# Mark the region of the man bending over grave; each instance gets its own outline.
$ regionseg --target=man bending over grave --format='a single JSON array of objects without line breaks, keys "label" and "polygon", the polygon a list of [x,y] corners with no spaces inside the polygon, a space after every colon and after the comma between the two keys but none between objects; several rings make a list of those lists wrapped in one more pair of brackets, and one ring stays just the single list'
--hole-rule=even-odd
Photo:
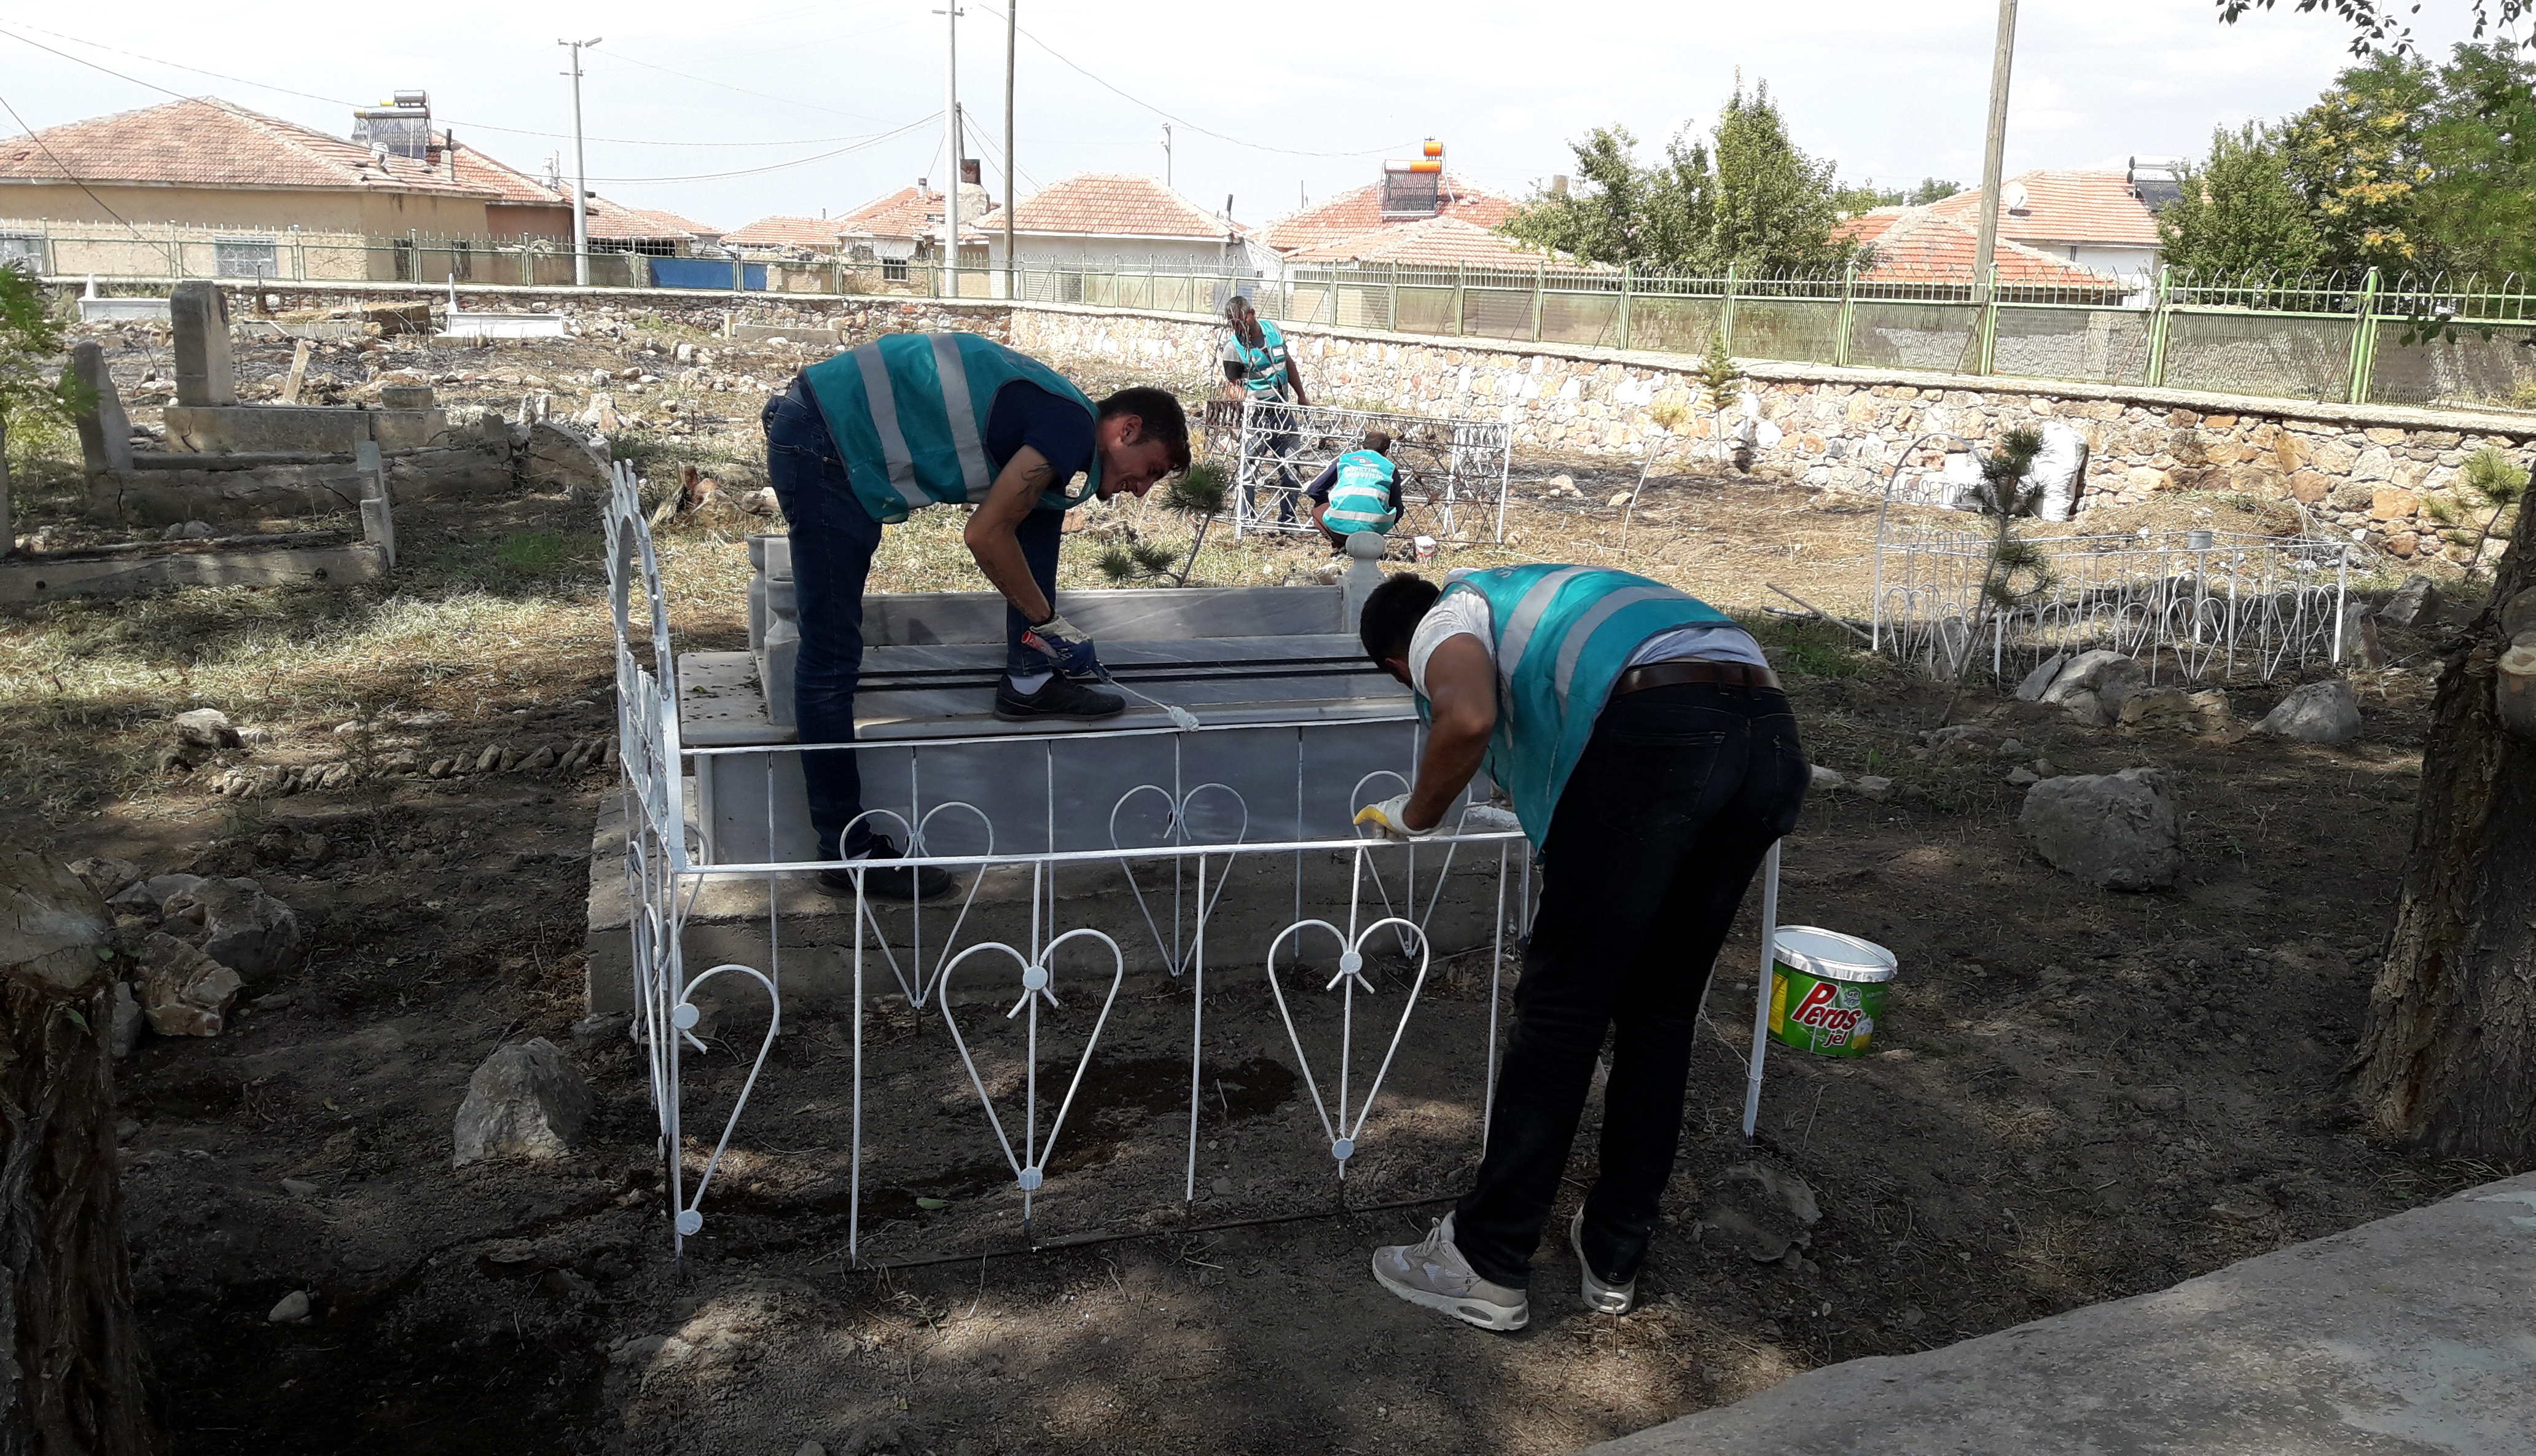
[{"label": "man bending over grave", "polygon": [[1336,552],[1345,548],[1346,537],[1363,531],[1385,536],[1398,521],[1402,507],[1400,474],[1388,454],[1393,440],[1386,431],[1375,429],[1364,432],[1359,448],[1336,457],[1305,489],[1312,519]]},{"label": "man bending over grave", "polygon": [[1437,831],[1483,761],[1540,854],[1545,886],[1515,996],[1516,1017],[1491,1104],[1489,1141],[1473,1186],[1422,1243],[1377,1248],[1371,1263],[1377,1282],[1403,1298],[1494,1331],[1526,1324],[1531,1258],[1552,1210],[1606,1032],[1615,1033],[1596,1180],[1567,1228],[1587,1307],[1616,1314],[1628,1310],[1675,1159],[1696,1018],[1713,961],[1767,848],[1795,825],[1809,778],[1789,703],[1753,639],[1722,612],[1678,591],[1615,569],[1534,564],[1456,574],[1442,591],[1414,575],[1393,575],[1366,598],[1360,635],[1372,661],[1413,689],[1431,727],[1411,791],[1363,809],[1359,824],[1409,841]]},{"label": "man bending over grave", "polygon": [[[852,743],[862,648],[862,596],[883,526],[936,504],[973,504],[963,537],[983,575],[1007,600],[1007,665],[992,701],[996,718],[1014,721],[1100,719],[1123,712],[1124,698],[1108,688],[1093,641],[1058,614],[1052,601],[1064,512],[1087,499],[1144,493],[1190,459],[1186,415],[1173,394],[1151,386],[1125,389],[1096,403],[1047,365],[971,333],[891,335],[810,366],[763,410],[769,476],[788,521],[801,638],[793,697],[801,743]],[[803,753],[808,804],[821,857],[854,861],[897,858],[904,851],[863,821],[857,753]],[[861,870],[866,892],[898,899],[933,899],[956,891],[955,876],[937,867]],[[839,868],[820,875],[824,887],[852,894],[855,874]]]}]

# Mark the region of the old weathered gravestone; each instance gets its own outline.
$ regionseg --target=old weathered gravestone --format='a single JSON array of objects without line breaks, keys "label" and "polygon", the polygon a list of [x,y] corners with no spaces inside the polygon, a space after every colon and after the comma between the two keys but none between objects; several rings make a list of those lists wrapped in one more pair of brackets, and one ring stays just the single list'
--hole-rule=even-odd
[{"label": "old weathered gravestone", "polygon": [[171,295],[170,308],[178,405],[189,407],[222,407],[237,405],[229,317],[224,293],[217,285],[202,280],[176,284]]},{"label": "old weathered gravestone", "polygon": [[86,339],[71,346],[69,372],[86,395],[75,420],[82,446],[84,468],[89,475],[132,470],[133,466],[130,425],[98,343]]}]

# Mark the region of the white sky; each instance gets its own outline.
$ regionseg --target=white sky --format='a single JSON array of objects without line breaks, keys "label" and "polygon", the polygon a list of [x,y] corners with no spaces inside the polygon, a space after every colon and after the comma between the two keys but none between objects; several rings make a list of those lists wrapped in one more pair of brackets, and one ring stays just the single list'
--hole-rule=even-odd
[{"label": "white sky", "polygon": [[[1173,178],[1183,193],[1256,223],[1375,177],[1379,158],[1438,137],[1455,171],[1513,193],[1570,164],[1564,143],[1597,124],[1623,123],[1651,146],[1687,119],[1705,125],[1741,73],[1769,83],[1801,148],[1838,161],[1842,178],[1905,184],[1931,174],[1976,184],[1996,10],[1990,0],[1808,0],[1771,5],[1623,0],[1579,12],[1502,0],[1159,5],[1101,0],[1022,0],[1018,126],[1024,194],[1076,170],[1162,171],[1161,117],[1057,61],[1031,34],[1120,91],[1239,144],[1175,127]],[[124,0],[105,9],[0,2],[0,27],[125,74],[129,82],[0,35],[0,95],[35,128],[187,95],[209,94],[343,136],[352,125],[347,107],[267,87],[366,103],[417,86],[461,138],[532,173],[559,150],[571,128],[559,35],[603,36],[587,60],[586,123],[592,141],[592,186],[627,204],[666,208],[730,229],[768,213],[839,213],[922,175],[943,179],[944,21],[926,0],[555,3],[214,6]],[[2121,6],[2026,0],[2020,19],[2006,167],[2086,165],[2134,154],[2203,153],[2212,127],[2300,109],[2348,62],[2337,23],[2284,12],[2223,27],[2210,0],[2133,0]],[[962,95],[993,194],[1002,197],[1003,0],[969,0],[962,24]],[[847,155],[734,178],[660,181],[797,161],[909,122],[921,126]],[[2439,0],[2452,24],[2423,30],[2442,46],[2462,31],[2462,6]],[[242,80],[186,73],[175,61]]]}]

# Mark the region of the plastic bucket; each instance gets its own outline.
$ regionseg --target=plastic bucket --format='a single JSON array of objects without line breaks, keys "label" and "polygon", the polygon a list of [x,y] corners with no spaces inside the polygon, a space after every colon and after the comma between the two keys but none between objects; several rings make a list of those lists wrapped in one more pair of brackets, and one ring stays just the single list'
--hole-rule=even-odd
[{"label": "plastic bucket", "polygon": [[1786,1045],[1827,1056],[1865,1055],[1882,1018],[1887,987],[1898,973],[1897,961],[1888,949],[1858,937],[1813,927],[1782,926],[1777,930],[1773,958],[1773,981],[1767,1028],[1772,1039]]}]

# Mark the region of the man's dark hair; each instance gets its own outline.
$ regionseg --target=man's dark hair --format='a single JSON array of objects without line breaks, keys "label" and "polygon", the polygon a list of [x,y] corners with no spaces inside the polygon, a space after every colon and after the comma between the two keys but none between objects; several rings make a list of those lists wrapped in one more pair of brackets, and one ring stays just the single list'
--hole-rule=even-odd
[{"label": "man's dark hair", "polygon": [[1419,624],[1442,593],[1437,585],[1410,573],[1396,573],[1389,576],[1365,598],[1360,621],[1361,641],[1368,656],[1378,665],[1393,658],[1405,658]]},{"label": "man's dark hair", "polygon": [[1386,452],[1393,443],[1393,438],[1389,433],[1380,429],[1369,429],[1363,434],[1362,449],[1378,453]]},{"label": "man's dark hair", "polygon": [[1170,448],[1173,468],[1184,470],[1189,466],[1191,457],[1186,414],[1177,398],[1164,389],[1142,385],[1121,390],[1101,401],[1096,410],[1101,420],[1124,413],[1139,418],[1145,437],[1162,441]]},{"label": "man's dark hair", "polygon": [[1246,311],[1255,311],[1248,296],[1236,294],[1228,302],[1225,309],[1225,317],[1230,321]]}]

